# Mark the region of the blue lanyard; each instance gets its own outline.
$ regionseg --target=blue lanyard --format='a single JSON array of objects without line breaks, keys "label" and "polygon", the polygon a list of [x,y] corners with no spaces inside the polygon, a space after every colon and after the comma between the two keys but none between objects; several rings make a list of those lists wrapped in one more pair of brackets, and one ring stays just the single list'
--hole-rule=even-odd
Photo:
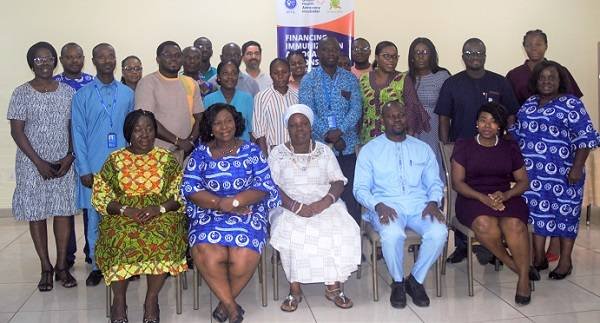
[{"label": "blue lanyard", "polygon": [[110,113],[108,109],[108,108],[101,95],[98,87],[95,83],[94,85],[95,89],[101,104],[103,107],[108,116],[110,122],[110,126],[112,130],[113,128],[113,124],[112,115],[111,113],[114,109],[116,105],[117,101],[118,93],[118,86],[116,86],[114,95],[111,108],[111,112]]}]

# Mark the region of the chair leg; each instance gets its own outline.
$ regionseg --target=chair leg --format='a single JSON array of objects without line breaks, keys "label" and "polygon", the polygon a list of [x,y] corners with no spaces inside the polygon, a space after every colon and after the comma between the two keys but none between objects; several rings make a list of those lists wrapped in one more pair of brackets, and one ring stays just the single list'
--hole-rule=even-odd
[{"label": "chair leg", "polygon": [[446,260],[448,256],[448,239],[445,244],[445,246],[442,253],[441,266],[441,274],[444,275],[446,274]]},{"label": "chair leg", "polygon": [[199,307],[199,284],[198,280],[199,276],[198,272],[195,267],[193,270],[193,284],[192,288],[193,292],[193,309],[198,311]]},{"label": "chair leg", "polygon": [[412,246],[413,248],[413,259],[415,263],[417,262],[419,251],[420,245],[414,245]]},{"label": "chair leg", "polygon": [[182,274],[183,275],[182,280],[182,284],[183,290],[187,290],[188,289],[187,276],[187,271],[186,271],[180,274]]},{"label": "chair leg", "polygon": [[441,297],[442,296],[441,287],[441,267],[442,267],[440,263],[441,257],[438,257],[438,259],[435,263],[435,267],[436,287],[436,295],[437,297]]},{"label": "chair leg", "polygon": [[273,274],[272,272],[273,278],[273,297],[274,301],[278,301],[279,299],[278,285],[279,285],[278,273],[279,253],[277,250],[273,249],[273,257],[272,266]]},{"label": "chair leg", "polygon": [[181,315],[182,311],[182,290],[181,273],[176,276],[175,277],[175,281],[176,289],[175,287],[176,295],[176,313]]},{"label": "chair leg", "polygon": [[496,258],[494,260],[494,268],[496,272],[500,271],[500,260]]},{"label": "chair leg", "polygon": [[592,204],[589,204],[586,208],[586,225],[589,226],[590,224],[590,220],[592,209]]},{"label": "chair leg", "polygon": [[472,242],[472,238],[469,236],[467,236],[467,259],[468,287],[468,292],[470,297],[474,296],[474,290],[473,283],[474,285],[473,268],[473,262],[472,247],[473,249]]},{"label": "chair leg", "polygon": [[375,242],[371,241],[372,250],[371,250],[372,272],[373,297],[373,300],[377,302],[379,299],[378,283],[377,276],[377,247]]},{"label": "chair leg", "polygon": [[268,305],[267,294],[268,293],[267,288],[267,260],[266,251],[265,249],[261,255],[259,272],[261,284],[261,290],[262,306],[265,307]]},{"label": "chair leg", "polygon": [[111,286],[109,285],[107,286],[106,287],[106,317],[109,318],[110,318],[111,310],[112,297],[112,293]]},{"label": "chair leg", "polygon": [[[533,266],[534,261],[533,240],[532,233],[531,235],[528,231],[529,239],[529,244],[530,262],[530,266]],[[535,291],[535,283],[534,281],[530,281],[531,283],[531,291]]]}]

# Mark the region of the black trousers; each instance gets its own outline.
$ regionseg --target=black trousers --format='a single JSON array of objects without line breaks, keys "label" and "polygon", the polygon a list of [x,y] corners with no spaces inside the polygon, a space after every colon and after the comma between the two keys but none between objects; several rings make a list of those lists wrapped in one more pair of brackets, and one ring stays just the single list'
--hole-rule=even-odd
[{"label": "black trousers", "polygon": [[337,156],[337,159],[343,174],[348,180],[348,182],[343,191],[341,198],[345,203],[350,214],[359,225],[361,220],[361,209],[360,205],[356,200],[353,194],[353,189],[354,177],[356,162],[356,154],[350,154],[348,155],[343,155]]},{"label": "black trousers", "polygon": [[[74,215],[71,219],[71,225],[72,229],[70,234],[69,241],[67,249],[67,262],[75,263],[75,254],[77,250],[76,239],[74,220]],[[85,240],[84,253],[87,259],[88,255],[89,247],[87,241],[87,209],[83,209],[83,214],[84,230]]]}]

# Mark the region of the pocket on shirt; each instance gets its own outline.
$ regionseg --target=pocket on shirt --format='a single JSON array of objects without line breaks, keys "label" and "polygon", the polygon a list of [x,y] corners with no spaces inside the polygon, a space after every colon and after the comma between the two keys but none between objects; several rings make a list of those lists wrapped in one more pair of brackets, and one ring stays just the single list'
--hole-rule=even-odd
[{"label": "pocket on shirt", "polygon": [[410,161],[407,177],[407,183],[411,186],[419,186],[421,182],[422,174],[426,166],[426,162],[412,161]]}]

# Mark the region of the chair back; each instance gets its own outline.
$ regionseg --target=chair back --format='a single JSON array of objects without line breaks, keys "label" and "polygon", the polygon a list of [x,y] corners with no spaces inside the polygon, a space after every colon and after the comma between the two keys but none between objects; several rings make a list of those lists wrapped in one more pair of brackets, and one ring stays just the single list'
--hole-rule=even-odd
[{"label": "chair back", "polygon": [[442,164],[447,184],[445,188],[445,193],[443,207],[446,212],[446,216],[448,223],[452,223],[452,220],[455,215],[455,203],[457,195],[452,186],[451,173],[451,158],[453,151],[454,147],[454,143],[449,143],[445,144],[440,141],[439,143],[439,147],[442,158]]}]

